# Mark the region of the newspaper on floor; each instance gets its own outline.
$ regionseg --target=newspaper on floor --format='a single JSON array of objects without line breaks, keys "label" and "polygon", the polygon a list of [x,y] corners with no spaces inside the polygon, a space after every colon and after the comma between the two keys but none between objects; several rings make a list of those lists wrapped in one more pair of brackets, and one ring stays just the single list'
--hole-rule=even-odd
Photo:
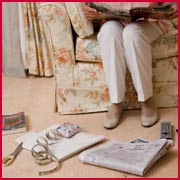
[{"label": "newspaper on floor", "polygon": [[145,142],[141,143],[139,139],[137,143],[127,142],[123,142],[115,140],[112,140],[104,144],[94,148],[87,150],[83,152],[79,155],[79,159],[84,163],[103,167],[107,168],[126,172],[142,176],[145,174],[156,161],[166,154],[166,153],[171,146],[172,141],[171,141],[164,139],[157,139],[159,140],[143,143]]}]

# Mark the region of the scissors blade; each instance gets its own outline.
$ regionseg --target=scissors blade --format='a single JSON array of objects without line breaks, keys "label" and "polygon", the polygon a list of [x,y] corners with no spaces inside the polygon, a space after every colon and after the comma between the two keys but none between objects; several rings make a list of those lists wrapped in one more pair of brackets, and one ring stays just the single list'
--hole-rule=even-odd
[{"label": "scissors blade", "polygon": [[9,155],[14,156],[15,156],[21,151],[23,147],[22,148],[23,142],[21,142],[14,151],[15,152],[13,152]]}]

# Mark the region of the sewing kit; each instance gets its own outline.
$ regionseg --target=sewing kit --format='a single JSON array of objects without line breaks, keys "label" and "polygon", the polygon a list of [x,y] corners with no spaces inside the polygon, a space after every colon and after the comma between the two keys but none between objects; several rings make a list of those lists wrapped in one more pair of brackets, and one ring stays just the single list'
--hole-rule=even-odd
[{"label": "sewing kit", "polygon": [[70,138],[71,137],[80,131],[80,127],[79,125],[75,125],[71,123],[67,122],[68,123],[65,123],[59,126],[55,129],[53,129],[49,131],[46,133],[46,137],[51,140],[57,140],[61,138],[62,137]]},{"label": "sewing kit", "polygon": [[23,148],[30,151],[35,161],[38,165],[47,165],[53,161],[56,162],[56,166],[53,168],[49,170],[45,171],[39,171],[39,175],[41,176],[49,174],[59,170],[61,165],[62,161],[72,156],[93,145],[104,140],[106,138],[105,137],[101,135],[97,135],[85,132],[81,130],[80,126],[69,123],[65,123],[61,125],[56,124],[52,126],[37,133],[32,131],[31,131],[27,133],[23,136],[15,140],[18,144],[23,143]]}]

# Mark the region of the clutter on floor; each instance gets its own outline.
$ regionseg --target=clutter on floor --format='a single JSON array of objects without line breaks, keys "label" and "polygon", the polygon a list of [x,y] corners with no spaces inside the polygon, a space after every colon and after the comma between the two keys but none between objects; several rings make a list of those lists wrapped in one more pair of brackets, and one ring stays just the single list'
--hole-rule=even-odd
[{"label": "clutter on floor", "polygon": [[79,156],[80,161],[84,163],[107,168],[121,171],[125,172],[142,176],[144,176],[146,173],[152,166],[156,161],[166,154],[166,153],[170,147],[172,142],[168,140],[164,139],[160,139],[155,141],[149,142],[139,139],[137,140],[133,140],[133,142],[124,142],[112,140],[104,144],[82,152]]},{"label": "clutter on floor", "polygon": [[[50,145],[46,139],[47,138],[42,137],[38,137],[40,138],[37,138],[37,144],[33,146],[32,150],[31,151],[32,155],[34,158],[36,163],[40,165],[45,165],[53,161],[55,161],[57,164],[55,168],[45,171],[40,171],[39,174],[41,176],[49,174],[54,172],[60,169],[60,162],[56,156],[52,153],[48,146]],[[35,149],[40,148],[37,150]]]},{"label": "clutter on floor", "polygon": [[171,122],[161,122],[161,139],[164,139],[162,138],[167,139],[172,139],[171,124]]},{"label": "clutter on floor", "polygon": [[[61,161],[52,153],[48,146],[52,144],[56,144],[57,142],[57,140],[59,140],[63,137],[69,138],[76,134],[80,131],[80,127],[77,125],[72,124],[68,122],[61,125],[56,128],[46,132],[46,137],[38,137],[36,141],[38,143],[33,146],[31,151],[32,155],[34,158],[36,163],[40,165],[44,165],[53,161],[55,161],[57,164],[55,168],[45,171],[40,171],[39,174],[41,176],[49,174],[59,170]],[[50,140],[54,140],[55,142],[50,144],[48,143],[48,139]]]},{"label": "clutter on floor", "polygon": [[[59,138],[55,140],[48,139],[47,134],[51,131],[60,127],[64,127],[64,125],[60,126],[56,124],[48,128],[36,133],[32,131],[17,139],[16,142],[21,143],[23,142],[23,148],[24,148],[32,152],[32,154],[36,161],[36,163],[39,158],[45,159],[48,161],[54,160],[59,163],[65,159],[70,157],[91,146],[104,140],[106,138],[105,137],[101,135],[97,135],[81,131],[74,135],[69,138],[63,137],[64,135]],[[49,174],[51,172],[46,172],[42,171],[44,172],[39,172],[40,176],[41,175]],[[56,170],[59,168],[55,168]]]},{"label": "clutter on floor", "polygon": [[80,131],[80,126],[72,124],[73,123],[66,122],[68,123],[65,123],[61,125],[55,129],[53,129],[49,131],[46,133],[46,137],[51,140],[57,140],[63,136],[64,137],[68,138],[74,135]]},{"label": "clutter on floor", "polygon": [[[153,165],[156,161],[166,154],[166,153],[173,145],[171,127],[171,122],[161,122],[161,135],[160,139],[154,141],[150,141],[142,138],[135,139],[128,142],[124,142],[116,140],[110,140],[103,144],[87,150],[84,150],[94,145],[105,140],[105,136],[92,134],[84,131],[79,125],[75,125],[68,122],[61,125],[57,124],[52,125],[48,128],[38,132],[31,131],[20,137],[15,141],[19,144],[15,151],[8,156],[4,158],[2,162],[5,166],[9,165],[13,162],[17,155],[21,150],[23,148],[30,151],[35,161],[39,165],[47,165],[52,162],[56,162],[56,166],[54,168],[44,171],[39,171],[40,176],[46,175],[57,171],[60,169],[62,161],[80,152],[79,159],[84,163],[94,165],[130,173],[142,176],[144,176],[146,173]],[[20,125],[23,121],[24,125],[25,119],[24,112],[23,112],[12,115],[7,115],[3,117],[4,123],[7,119],[8,124],[3,126],[7,128],[8,127],[25,127]],[[8,119],[13,119],[11,121]]]},{"label": "clutter on floor", "polygon": [[20,152],[22,149],[22,144],[24,143],[20,143],[12,153],[7,156],[3,158],[2,162],[4,166],[8,166],[13,163],[16,157]]},{"label": "clutter on floor", "polygon": [[8,115],[2,115],[2,135],[14,134],[15,133],[25,132],[26,130],[25,116],[24,112],[19,112],[19,113]]}]

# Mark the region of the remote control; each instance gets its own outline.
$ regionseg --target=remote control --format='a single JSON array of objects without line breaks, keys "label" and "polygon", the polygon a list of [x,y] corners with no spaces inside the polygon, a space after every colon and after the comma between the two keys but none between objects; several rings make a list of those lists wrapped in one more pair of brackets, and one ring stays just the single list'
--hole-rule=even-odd
[{"label": "remote control", "polygon": [[161,122],[161,139],[172,139],[171,126],[171,122]]}]

